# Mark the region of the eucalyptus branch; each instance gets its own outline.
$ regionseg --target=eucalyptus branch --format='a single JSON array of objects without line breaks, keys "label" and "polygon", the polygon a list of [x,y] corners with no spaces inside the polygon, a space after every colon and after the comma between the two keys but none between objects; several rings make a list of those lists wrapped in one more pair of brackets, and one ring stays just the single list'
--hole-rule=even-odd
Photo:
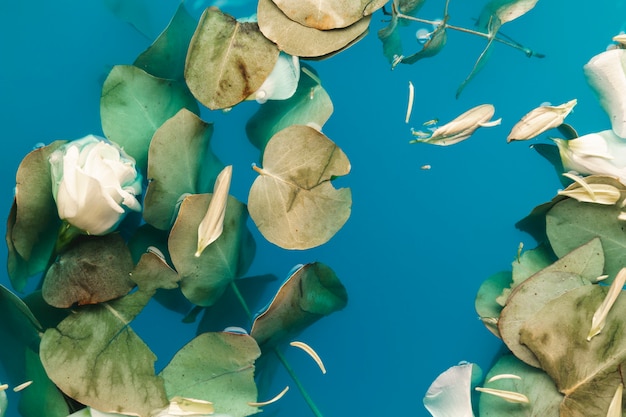
[{"label": "eucalyptus branch", "polygon": [[546,55],[538,53],[510,39],[505,39],[494,34],[486,33],[462,27],[448,24],[449,23],[442,23],[438,21],[429,20],[407,15],[396,11],[396,15],[398,18],[435,26],[442,24],[446,27],[445,28],[482,37],[488,40],[492,40],[521,51],[529,57],[535,56],[536,57],[542,58]]},{"label": "eucalyptus branch", "polygon": [[[323,417],[323,414],[321,413],[308,393],[293,369],[283,354],[277,347],[273,347],[273,351],[283,366],[294,382],[308,406],[316,417]],[[234,279],[231,283],[231,287],[245,312],[250,322],[252,323],[252,314]]]}]

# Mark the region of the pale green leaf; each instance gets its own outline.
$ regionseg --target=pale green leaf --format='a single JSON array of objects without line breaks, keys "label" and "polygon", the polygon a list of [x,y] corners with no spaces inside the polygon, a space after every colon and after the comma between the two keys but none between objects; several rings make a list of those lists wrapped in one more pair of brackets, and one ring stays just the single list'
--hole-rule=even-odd
[{"label": "pale green leaf", "polygon": [[497,324],[503,306],[497,302],[497,298],[511,285],[512,279],[512,274],[508,271],[501,271],[487,278],[480,286],[475,299],[475,309],[479,317],[488,330],[498,337],[500,336]]},{"label": "pale green leaf", "polygon": [[481,394],[479,400],[480,417],[559,417],[559,407],[563,397],[558,391],[554,383],[546,373],[539,369],[533,368],[522,362],[512,355],[501,356],[485,377],[486,381],[498,375],[506,374],[515,375],[520,378],[506,378],[496,379],[491,382],[485,382],[485,387],[524,394],[529,400],[529,404],[514,403],[486,394]]},{"label": "pale green leaf", "polygon": [[247,335],[223,332],[201,334],[192,340],[179,351],[159,375],[164,379],[166,392],[169,398],[176,396],[198,399],[212,402],[216,413],[233,417],[242,417],[257,413],[259,408],[248,405],[248,402],[257,402],[257,390],[254,380],[255,361],[260,355],[259,347],[252,337]]},{"label": "pale green leaf", "polygon": [[259,89],[274,67],[278,58],[279,52],[278,48],[260,33],[257,23],[247,22],[239,22],[229,15],[222,13],[218,8],[207,8],[202,16],[190,44],[185,69],[185,79],[195,97],[203,104],[211,109],[229,108],[241,102]]},{"label": "pale green leaf", "polygon": [[322,263],[317,262],[304,265],[291,274],[279,289],[272,301],[255,318],[250,334],[265,351],[294,337],[307,327],[321,318],[344,308],[347,304],[347,293],[343,285],[333,270]]},{"label": "pale green leaf", "polygon": [[25,381],[32,381],[32,384],[23,390],[21,392],[18,408],[22,417],[67,417],[70,411],[66,400],[55,384],[49,379],[42,365],[38,354],[30,349],[25,349],[25,371],[26,377]]},{"label": "pale green leaf", "polygon": [[185,61],[188,47],[196,26],[196,21],[187,11],[183,2],[181,2],[176,12],[169,23],[167,27],[159,36],[148,49],[138,56],[133,65],[156,77],[168,79],[183,80]]},{"label": "pale green leaf", "polygon": [[155,77],[134,66],[118,65],[113,68],[104,82],[100,104],[100,112],[103,131],[107,138],[121,146],[131,156],[136,160],[137,165],[145,173],[150,142],[156,130],[167,120],[178,112],[181,108],[186,108],[195,114],[199,112],[197,103],[185,85],[179,82]]},{"label": "pale green leaf", "polygon": [[203,121],[193,113],[186,109],[181,109],[177,114],[165,122],[155,133],[150,145],[148,156],[148,169],[147,174],[149,182],[144,201],[144,210],[143,215],[146,222],[161,230],[168,230],[174,222],[177,208],[180,203],[181,197],[187,194],[205,193],[210,191],[217,175],[224,166],[210,149],[210,141],[213,131],[213,125]]},{"label": "pale green leaf", "polygon": [[181,278],[180,286],[183,293],[192,303],[202,306],[209,306],[216,302],[230,283],[245,272],[249,266],[254,249],[252,236],[246,226],[247,214],[246,206],[231,196],[228,197],[224,222],[224,229],[220,237],[203,250],[200,256],[196,257],[198,238],[198,226],[205,214],[212,198],[212,194],[199,194],[188,196],[184,199],[170,234],[168,242],[169,249],[173,263]]},{"label": "pale green leaf", "polygon": [[350,170],[350,163],[343,151],[322,133],[311,127],[299,125],[293,125],[282,130],[273,136],[266,146],[263,158],[263,168],[254,167],[260,175],[253,183],[248,197],[250,215],[264,237],[271,242],[281,247],[291,249],[308,249],[325,243],[339,230],[348,219],[351,209],[351,193],[349,188],[335,189],[331,183],[333,177],[346,175]]}]

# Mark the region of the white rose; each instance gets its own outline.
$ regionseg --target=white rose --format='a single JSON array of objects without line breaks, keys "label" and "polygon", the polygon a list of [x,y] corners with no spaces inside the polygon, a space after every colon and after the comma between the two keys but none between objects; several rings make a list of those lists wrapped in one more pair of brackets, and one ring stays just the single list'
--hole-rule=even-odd
[{"label": "white rose", "polygon": [[52,187],[53,195],[56,202],[59,218],[90,235],[103,235],[113,231],[129,210],[140,212],[141,206],[136,196],[141,194],[141,175],[136,171],[134,159],[126,154],[119,146],[92,134],[81,139],[69,142],[51,154],[49,160],[51,165]]}]

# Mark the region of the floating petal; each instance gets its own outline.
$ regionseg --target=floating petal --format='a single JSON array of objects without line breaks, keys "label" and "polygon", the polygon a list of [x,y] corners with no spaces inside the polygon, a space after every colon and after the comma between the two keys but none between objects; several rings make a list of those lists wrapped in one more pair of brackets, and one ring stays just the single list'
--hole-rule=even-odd
[{"label": "floating petal", "polygon": [[562,124],[565,118],[572,110],[577,103],[576,98],[558,106],[541,106],[532,110],[523,117],[513,128],[507,138],[507,142],[525,140],[533,138],[550,129],[555,128]]},{"label": "floating petal", "polygon": [[624,389],[623,383],[620,383],[612,399],[607,412],[607,417],[622,417],[622,407],[623,387]]},{"label": "floating petal", "polygon": [[594,336],[598,335],[605,326],[606,318],[611,308],[622,291],[622,289],[626,281],[626,268],[622,268],[617,274],[608,291],[605,298],[594,314],[592,320],[591,328],[587,337],[587,341],[590,341]]},{"label": "floating petal", "polygon": [[198,227],[198,244],[195,256],[198,258],[206,247],[220,237],[222,233],[225,214],[232,174],[232,165],[228,165],[222,170],[215,181],[214,192],[205,215]]},{"label": "floating petal", "polygon": [[325,374],[326,370],[324,365],[321,359],[314,349],[312,348],[307,344],[303,342],[295,341],[294,341],[289,344],[292,346],[297,347],[303,350],[313,358],[315,362],[316,362],[323,374]]},{"label": "floating petal", "polygon": [[558,195],[563,195],[577,200],[583,202],[588,202],[606,205],[613,205],[620,199],[621,195],[620,190],[616,187],[610,184],[594,183],[587,183],[585,179],[579,176],[569,173],[563,173],[562,175],[576,182],[564,190],[558,191]]},{"label": "floating petal", "polygon": [[297,88],[300,76],[300,66],[298,57],[289,55],[283,52],[281,52],[275,65],[271,72],[257,91],[248,97],[248,99],[253,99],[262,104],[269,100],[285,100],[293,96]]},{"label": "floating petal", "polygon": [[286,386],[280,393],[273,398],[267,401],[261,402],[251,402],[247,403],[252,407],[260,407],[268,405],[273,403],[277,401],[283,397],[289,389],[289,386]]},{"label": "floating petal", "polygon": [[501,390],[497,389],[480,387],[476,387],[475,389],[480,392],[500,397],[509,402],[514,403],[529,403],[529,399],[523,394],[511,391]]},{"label": "floating petal", "polygon": [[423,400],[424,405],[433,417],[444,417],[448,416],[463,417],[473,417],[471,398],[471,392],[472,370],[474,365],[470,363],[464,363],[450,368],[437,377],[435,381],[430,386]]}]

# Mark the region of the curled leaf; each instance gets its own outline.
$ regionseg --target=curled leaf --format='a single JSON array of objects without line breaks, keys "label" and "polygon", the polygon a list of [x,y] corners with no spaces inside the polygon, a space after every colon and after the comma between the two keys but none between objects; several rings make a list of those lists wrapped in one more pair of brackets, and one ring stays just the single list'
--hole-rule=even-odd
[{"label": "curled leaf", "polygon": [[561,125],[566,117],[577,103],[576,99],[557,106],[541,106],[532,110],[523,117],[512,129],[507,138],[507,142],[525,140],[533,138],[550,129],[555,128]]}]

